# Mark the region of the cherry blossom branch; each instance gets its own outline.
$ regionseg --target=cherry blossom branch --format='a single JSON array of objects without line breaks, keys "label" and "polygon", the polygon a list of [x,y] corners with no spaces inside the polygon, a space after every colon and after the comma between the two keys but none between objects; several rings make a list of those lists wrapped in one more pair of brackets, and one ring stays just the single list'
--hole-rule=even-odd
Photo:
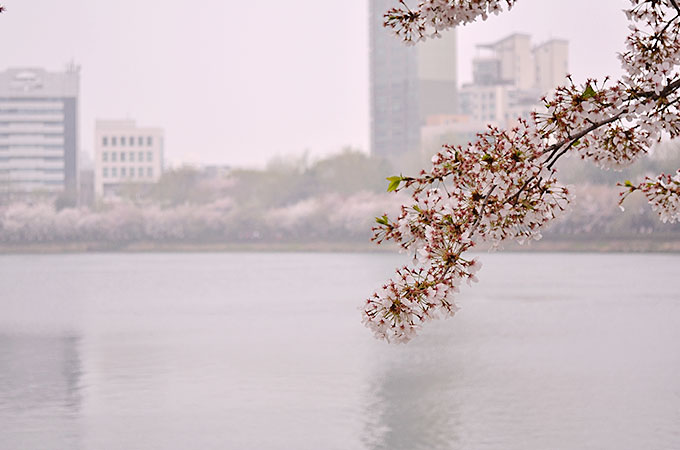
[{"label": "cherry blossom branch", "polygon": [[[621,116],[627,113],[625,109],[607,119],[594,123],[590,126],[573,135],[569,135],[568,139],[549,147],[546,152],[553,149],[551,154],[546,162],[547,169],[551,169],[558,159],[568,151],[572,146],[576,144],[579,139],[585,136],[603,126],[619,120]],[[564,145],[564,149],[560,150]]]},{"label": "cherry blossom branch", "polygon": [[662,222],[673,222],[677,221],[680,214],[680,168],[675,175],[662,174],[654,178],[646,177],[644,181],[636,185],[632,184],[629,180],[619,186],[627,187],[626,191],[621,192],[619,203],[620,207],[627,196],[636,191],[642,192],[651,204],[653,210],[659,214]]},{"label": "cherry blossom branch", "polygon": [[[415,255],[415,265],[398,269],[396,276],[368,299],[363,308],[365,324],[380,338],[396,342],[407,342],[427,320],[452,315],[458,310],[453,299],[462,281],[475,282],[480,263],[462,256],[482,240],[496,247],[508,240],[524,241],[541,238],[540,229],[564,212],[570,200],[570,191],[557,181],[554,166],[561,157],[571,152],[604,168],[616,168],[632,163],[665,135],[680,137],[680,23],[680,10],[675,0],[632,0],[633,7],[625,12],[632,24],[625,51],[620,56],[625,75],[612,85],[592,79],[578,86],[568,77],[569,85],[558,87],[545,102],[545,110],[533,114],[530,121],[518,120],[518,125],[509,131],[491,127],[466,146],[446,146],[432,159],[433,167],[416,177],[390,177],[390,190],[411,189],[411,203],[404,206],[396,220],[384,215],[376,219],[373,241],[392,241]],[[423,0],[416,9],[394,8],[385,14],[385,25],[407,43],[438,35],[441,30],[474,21],[513,6],[515,0]],[[621,201],[634,191],[641,191],[664,221],[680,220],[680,171],[673,176],[663,174],[636,184],[625,182]]]},{"label": "cherry blossom branch", "polygon": [[401,8],[391,8],[385,15],[384,26],[392,29],[394,33],[407,43],[411,44],[429,37],[438,37],[443,30],[473,22],[480,18],[485,21],[490,14],[499,14],[503,9],[503,3],[510,10],[518,0],[423,0],[414,11],[408,7],[404,1],[400,0]]}]

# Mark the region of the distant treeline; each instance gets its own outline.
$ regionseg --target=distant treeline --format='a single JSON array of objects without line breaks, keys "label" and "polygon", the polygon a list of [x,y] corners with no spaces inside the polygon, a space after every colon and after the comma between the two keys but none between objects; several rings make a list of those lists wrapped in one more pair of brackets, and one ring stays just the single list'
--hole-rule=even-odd
[{"label": "distant treeline", "polygon": [[[210,174],[196,168],[186,167],[166,172],[158,184],[149,186],[131,184],[123,187],[117,201],[100,203],[90,208],[58,208],[52,203],[38,201],[5,203],[0,208],[0,243],[7,245],[90,243],[121,248],[134,243],[264,243],[309,242],[368,243],[375,217],[384,213],[394,214],[408,197],[403,194],[386,193],[386,177],[395,173],[394,168],[386,161],[352,150],[346,151],[311,163],[306,157],[274,160],[263,170],[240,169],[221,174]],[[680,154],[669,157],[664,154],[639,162],[630,173],[602,172],[578,160],[568,161],[563,168],[563,178],[574,185],[576,199],[569,214],[557,221],[545,234],[576,239],[595,239],[608,236],[626,236],[645,237],[676,235],[680,238],[680,224],[662,224],[640,196],[632,196],[627,200],[625,213],[619,210],[617,182],[680,167]],[[423,161],[418,161],[402,172],[415,171]]]}]

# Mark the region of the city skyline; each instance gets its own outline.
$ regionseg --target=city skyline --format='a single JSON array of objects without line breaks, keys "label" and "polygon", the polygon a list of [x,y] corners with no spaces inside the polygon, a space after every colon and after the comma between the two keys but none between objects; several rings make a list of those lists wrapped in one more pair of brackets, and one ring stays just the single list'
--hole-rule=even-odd
[{"label": "city skyline", "polygon": [[[109,117],[134,118],[143,123],[153,123],[165,128],[168,137],[166,152],[169,162],[220,163],[232,165],[262,165],[272,157],[309,151],[318,158],[350,145],[369,151],[368,34],[368,3],[354,3],[298,1],[284,5],[264,2],[226,6],[216,1],[187,11],[180,2],[121,2],[113,9],[100,2],[68,0],[55,5],[43,0],[28,3],[9,0],[0,35],[5,42],[20,43],[5,50],[4,67],[37,66],[59,71],[71,59],[82,67],[81,114],[81,149],[91,155],[95,120]],[[527,32],[540,42],[552,37],[570,40],[570,66],[577,79],[619,73],[615,52],[622,50],[627,23],[620,9],[628,4],[623,0],[609,0],[591,4],[580,0],[569,2],[569,9],[554,2],[523,0],[510,13],[459,29],[459,85],[470,80],[475,44],[494,41],[513,32]],[[609,19],[595,27],[587,26],[605,16]],[[308,14],[298,18],[294,12],[303,7]],[[224,27],[225,20],[235,16],[243,19],[229,21],[229,27]],[[582,27],[573,27],[574,21],[586,22]],[[125,27],[124,36],[115,31]],[[587,19],[580,11],[589,10]]]}]

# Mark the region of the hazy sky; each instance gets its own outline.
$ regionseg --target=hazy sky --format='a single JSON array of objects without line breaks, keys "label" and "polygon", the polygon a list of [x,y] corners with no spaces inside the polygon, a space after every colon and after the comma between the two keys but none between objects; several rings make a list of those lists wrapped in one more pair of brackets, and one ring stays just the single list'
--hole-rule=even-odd
[{"label": "hazy sky", "polygon": [[[367,0],[204,0],[197,2],[166,0],[1,0],[7,11],[0,16],[1,68],[16,66],[39,66],[60,71],[70,59],[81,65],[81,149],[91,152],[95,118],[134,118],[142,125],[164,127],[166,134],[166,158],[172,162],[218,163],[236,165],[260,165],[274,156],[309,150],[314,157],[334,152],[349,144],[367,151],[369,137]],[[554,36],[570,40],[570,71],[578,78],[620,73],[615,53],[622,50],[627,24],[621,9],[629,4],[628,0],[520,0],[513,11],[459,30],[459,76],[462,82],[471,79],[471,61],[476,43],[493,42],[512,32],[532,33],[535,43]]]}]

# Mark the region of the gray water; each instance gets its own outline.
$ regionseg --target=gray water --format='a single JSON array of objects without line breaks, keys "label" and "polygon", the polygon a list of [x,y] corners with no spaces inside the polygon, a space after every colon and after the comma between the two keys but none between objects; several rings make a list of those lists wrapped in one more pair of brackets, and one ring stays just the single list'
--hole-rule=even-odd
[{"label": "gray water", "polygon": [[435,323],[407,346],[391,346],[375,340],[360,323],[359,305],[406,257],[386,254],[154,254],[0,255],[0,449],[315,449],[679,449],[680,441],[680,255],[483,254],[479,284],[463,290],[458,302],[462,309],[454,319]]}]

